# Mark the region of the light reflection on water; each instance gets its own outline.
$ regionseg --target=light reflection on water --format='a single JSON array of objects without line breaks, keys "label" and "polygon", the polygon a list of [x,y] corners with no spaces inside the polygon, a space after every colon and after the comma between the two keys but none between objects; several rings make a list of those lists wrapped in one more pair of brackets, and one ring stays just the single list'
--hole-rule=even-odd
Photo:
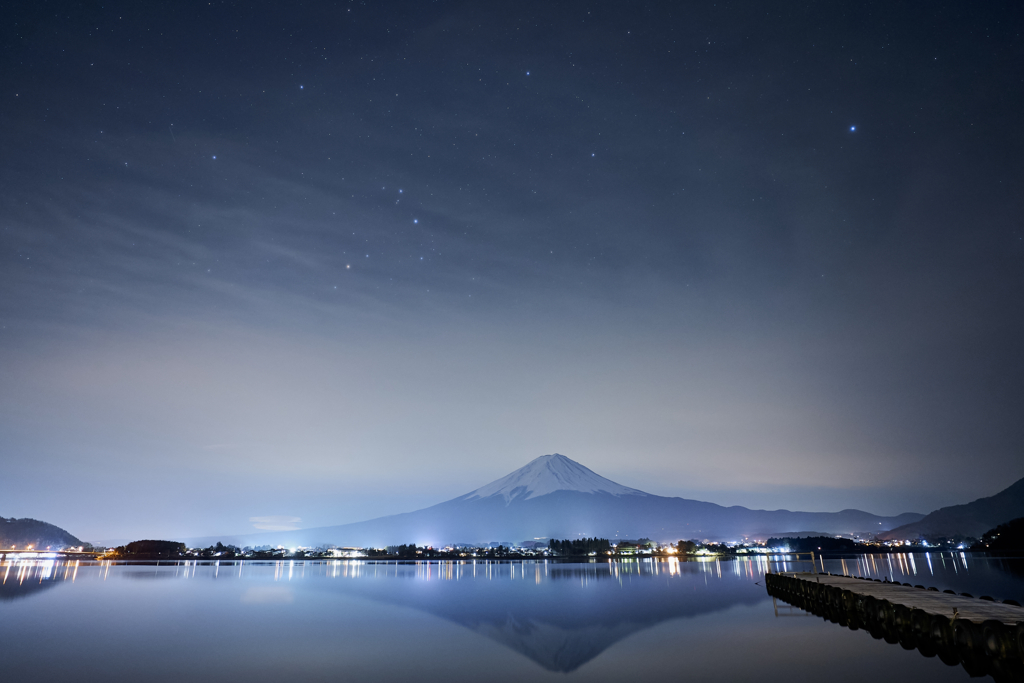
[{"label": "light reflection on water", "polygon": [[[675,557],[649,558],[569,564],[546,560],[501,562],[478,560],[443,561],[305,560],[263,561],[186,561],[143,564],[49,560],[20,560],[7,557],[0,564],[0,600],[14,583],[26,589],[25,582],[43,584],[67,581],[74,582],[81,572],[106,580],[113,570],[115,578],[245,578],[290,581],[316,577],[336,579],[387,578],[432,581],[494,580],[509,581],[530,581],[539,585],[544,581],[577,580],[585,587],[591,581],[632,578],[695,575],[722,580],[723,572],[738,579],[759,582],[769,567],[775,572],[808,571],[811,564],[779,556],[730,559],[703,557],[688,562]],[[874,578],[954,590],[1016,598],[1024,597],[1022,561],[956,553],[900,553],[817,559],[818,568],[836,574]]]},{"label": "light reflection on water", "polygon": [[[187,560],[143,563],[91,562],[51,560],[26,560],[8,559],[0,562],[5,574],[0,584],[5,584],[10,580],[21,584],[28,578],[39,581],[76,579],[79,567],[85,567],[104,579],[109,577],[112,568],[121,567],[120,576],[134,577],[147,574],[194,579],[199,568],[206,568],[213,578],[256,576],[265,577],[269,571],[275,581],[307,578],[306,575],[335,578],[387,577],[438,580],[484,579],[489,580],[530,580],[578,578],[582,581],[633,576],[673,576],[681,573],[680,566],[693,564],[704,574],[712,574],[721,580],[723,560],[709,557],[687,562],[674,557],[652,558],[572,564],[549,560],[495,561],[475,560],[383,561],[350,559],[328,560],[232,561]],[[754,578],[763,576],[769,564],[763,557],[725,560],[726,570],[738,577]],[[789,562],[771,562],[776,572],[791,566]]]},{"label": "light reflection on water", "polygon": [[837,559],[825,559],[821,564],[822,569],[831,573],[892,581],[903,584],[920,585],[959,592],[968,592],[976,596],[984,594],[1023,601],[1024,595],[1024,558],[1009,558],[974,555],[964,552],[927,552],[923,553],[899,553],[855,556]]},{"label": "light reflection on water", "polygon": [[[5,672],[31,672],[42,680],[70,675],[118,680],[108,663],[129,651],[151,680],[277,680],[301,670],[304,680],[335,680],[340,666],[349,681],[442,677],[448,680],[474,680],[485,670],[490,680],[578,676],[593,680],[619,680],[645,674],[679,678],[681,660],[688,674],[727,680],[792,680],[787,671],[810,664],[831,671],[830,680],[858,680],[879,670],[935,680],[963,680],[963,672],[816,619],[778,620],[763,587],[764,572],[810,569],[794,558],[753,556],[736,559],[702,558],[698,561],[650,558],[569,564],[546,561],[487,562],[482,560],[387,562],[345,559],[321,561],[185,562],[123,565],[74,561],[5,559],[0,566],[0,638]],[[1020,599],[1024,582],[1019,562],[954,553],[858,555],[817,560],[826,571]],[[43,647],[59,643],[63,656],[53,659]]]}]

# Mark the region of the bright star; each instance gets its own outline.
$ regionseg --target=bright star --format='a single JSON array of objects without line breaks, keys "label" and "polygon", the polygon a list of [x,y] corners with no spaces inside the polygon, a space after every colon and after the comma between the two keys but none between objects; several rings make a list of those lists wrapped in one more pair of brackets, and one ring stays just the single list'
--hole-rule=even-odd
[{"label": "bright star", "polygon": [[850,129],[851,132],[854,132],[856,130],[856,126],[851,126]]},{"label": "bright star", "polygon": [[304,86],[302,85],[300,85],[300,89],[304,89]]},{"label": "bright star", "polygon": [[217,158],[215,154],[214,156],[213,154],[212,159],[216,159]]},{"label": "bright star", "polygon": [[414,224],[418,224],[418,219],[414,219]]}]

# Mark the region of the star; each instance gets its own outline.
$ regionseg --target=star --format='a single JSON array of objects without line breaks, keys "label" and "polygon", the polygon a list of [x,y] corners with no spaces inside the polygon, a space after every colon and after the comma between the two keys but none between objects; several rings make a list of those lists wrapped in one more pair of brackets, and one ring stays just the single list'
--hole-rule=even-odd
[{"label": "star", "polygon": [[856,126],[850,126],[850,132],[855,132],[856,128]]}]

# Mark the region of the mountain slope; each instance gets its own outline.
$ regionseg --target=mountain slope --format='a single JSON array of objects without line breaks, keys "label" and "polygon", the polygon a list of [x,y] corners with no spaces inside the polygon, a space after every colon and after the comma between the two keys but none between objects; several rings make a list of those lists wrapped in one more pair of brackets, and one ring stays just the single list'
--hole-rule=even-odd
[{"label": "mountain slope", "polygon": [[891,530],[878,536],[884,539],[915,539],[921,537],[930,538],[963,536],[978,538],[987,531],[1018,517],[1024,517],[1024,477],[994,496],[979,499],[969,503],[941,508],[926,515],[923,519]]},{"label": "mountain slope", "polygon": [[[322,546],[327,545],[377,547],[407,543],[439,546],[456,543],[519,542],[530,539],[587,537],[624,538],[650,537],[659,540],[700,539],[729,540],[747,537],[760,538],[811,529],[830,534],[872,534],[920,519],[921,514],[909,513],[895,517],[881,517],[857,510],[826,513],[751,510],[740,506],[727,507],[699,501],[658,496],[619,485],[560,454],[539,457],[513,473],[465,495],[424,509],[352,524],[286,532],[270,532],[220,540],[246,545]],[[195,539],[192,543],[208,544],[209,539]]]},{"label": "mountain slope", "polygon": [[8,548],[15,547],[21,550],[31,545],[35,549],[56,548],[82,545],[81,541],[66,531],[52,524],[29,518],[18,519],[0,517],[0,548]]}]

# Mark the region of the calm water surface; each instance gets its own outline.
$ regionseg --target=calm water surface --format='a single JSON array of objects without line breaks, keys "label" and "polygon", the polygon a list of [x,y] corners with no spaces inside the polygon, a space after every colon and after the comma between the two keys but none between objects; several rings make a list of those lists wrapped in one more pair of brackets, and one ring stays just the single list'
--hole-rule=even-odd
[{"label": "calm water surface", "polygon": [[[763,586],[764,558],[696,562],[656,561],[574,564],[543,562],[489,563],[378,563],[348,560],[234,564],[118,565],[9,560],[0,565],[0,669],[5,680],[281,681],[402,680],[492,681],[553,680],[622,681],[644,676],[720,681],[874,680],[881,676],[941,682],[968,680],[966,671],[793,609],[775,609]],[[824,561],[825,570],[1003,597],[1024,598],[1024,561],[945,553],[861,556]],[[773,570],[808,568],[774,562]]]}]

